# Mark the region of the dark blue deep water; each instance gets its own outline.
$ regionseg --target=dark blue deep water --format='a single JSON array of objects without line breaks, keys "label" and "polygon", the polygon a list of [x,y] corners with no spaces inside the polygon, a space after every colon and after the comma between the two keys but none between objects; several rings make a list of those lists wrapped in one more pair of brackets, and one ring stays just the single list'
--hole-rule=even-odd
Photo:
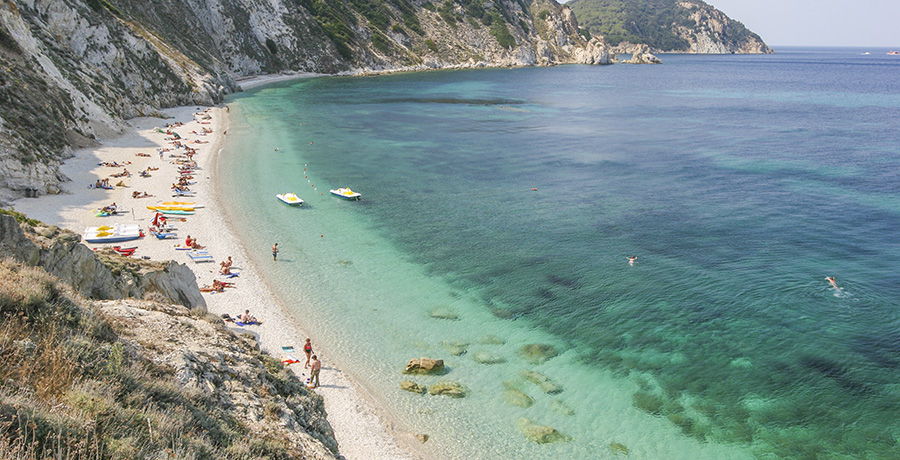
[{"label": "dark blue deep water", "polygon": [[[232,125],[221,176],[244,223],[238,229],[263,253],[274,238],[287,248],[286,263],[270,274],[277,293],[331,345],[335,356],[413,432],[444,430],[425,446],[440,458],[613,458],[625,446],[634,458],[900,459],[900,75],[900,59],[881,50],[831,49],[783,49],[770,56],[662,56],[664,64],[444,71],[371,77],[305,79],[252,90],[231,100]],[[405,360],[422,354],[442,357],[473,394],[464,400],[409,394],[396,389]],[[523,418],[559,429],[569,440],[546,446],[530,442],[520,433]],[[549,396],[520,375],[523,368],[538,370],[563,385],[564,392]],[[521,357],[521,346],[535,342],[552,344],[560,355],[536,365]],[[311,205],[302,211],[279,206],[273,195],[294,190]],[[348,185],[364,195],[354,204],[328,197],[328,189]],[[509,405],[510,388],[532,397],[532,407]],[[432,317],[435,308],[458,317],[455,321]],[[504,360],[490,366],[479,354]],[[824,277],[836,276],[836,289]]]}]

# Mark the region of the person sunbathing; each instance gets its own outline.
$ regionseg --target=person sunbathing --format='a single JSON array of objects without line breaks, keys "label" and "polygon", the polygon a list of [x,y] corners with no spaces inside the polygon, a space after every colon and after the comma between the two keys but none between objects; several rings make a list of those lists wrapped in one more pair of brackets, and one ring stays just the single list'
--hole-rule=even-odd
[{"label": "person sunbathing", "polygon": [[227,263],[224,261],[220,263],[220,274],[225,275],[231,275],[230,268]]},{"label": "person sunbathing", "polygon": [[185,246],[189,247],[193,249],[202,249],[205,247],[198,244],[196,239],[191,238],[191,237],[192,236],[188,235],[185,241]]},{"label": "person sunbathing", "polygon": [[241,315],[238,317],[241,322],[249,324],[258,322],[258,321],[254,316],[250,315],[249,310],[245,310],[245,313]]},{"label": "person sunbathing", "polygon": [[200,292],[224,292],[226,285],[218,280],[214,280],[211,286],[207,285],[200,288]]}]

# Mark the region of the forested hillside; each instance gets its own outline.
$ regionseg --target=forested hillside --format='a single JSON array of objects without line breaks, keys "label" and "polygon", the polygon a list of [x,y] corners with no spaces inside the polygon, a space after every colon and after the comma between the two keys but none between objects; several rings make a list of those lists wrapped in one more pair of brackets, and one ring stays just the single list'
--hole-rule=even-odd
[{"label": "forested hillside", "polygon": [[634,44],[643,43],[648,45],[656,52],[737,53],[768,53],[772,50],[763,43],[760,37],[748,29],[740,22],[732,19],[710,5],[698,0],[574,0],[568,4],[576,15],[581,26],[588,29],[591,34],[604,36],[608,44],[615,46],[625,43]]}]

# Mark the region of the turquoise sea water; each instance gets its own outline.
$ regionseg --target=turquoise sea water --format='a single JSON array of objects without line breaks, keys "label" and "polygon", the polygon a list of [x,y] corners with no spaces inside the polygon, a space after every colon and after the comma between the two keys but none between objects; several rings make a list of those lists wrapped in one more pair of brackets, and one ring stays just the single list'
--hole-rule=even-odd
[{"label": "turquoise sea water", "polygon": [[[312,338],[392,412],[399,429],[432,436],[423,448],[437,458],[618,458],[665,459],[795,458],[800,459],[900,458],[900,142],[900,59],[881,50],[788,49],[771,56],[665,56],[663,66],[586,66],[434,72],[362,78],[324,78],[276,84],[237,95],[230,100],[232,122],[219,174],[239,232],[280,297],[312,331]],[[450,371],[442,377],[412,377],[424,386],[447,379],[461,382],[470,392],[464,399],[412,394],[398,389],[407,360],[421,355],[444,359]],[[556,428],[567,440],[542,445],[527,440],[519,428],[523,418]],[[522,357],[523,345],[551,344],[559,355],[537,364]],[[564,388],[551,395],[521,375],[523,370],[539,371]],[[293,190],[309,204],[300,210],[283,206],[273,195]],[[362,202],[348,202],[328,195],[328,189],[344,186],[363,193]],[[269,248],[277,240],[282,252],[273,264]],[[831,288],[824,277],[836,275],[839,289]]]}]

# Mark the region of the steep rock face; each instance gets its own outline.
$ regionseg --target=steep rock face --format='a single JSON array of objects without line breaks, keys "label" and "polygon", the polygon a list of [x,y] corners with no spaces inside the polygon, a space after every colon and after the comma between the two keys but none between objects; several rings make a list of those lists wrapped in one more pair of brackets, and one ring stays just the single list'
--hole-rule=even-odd
[{"label": "steep rock face", "polygon": [[423,32],[418,34],[407,31],[393,34],[391,46],[386,49],[373,48],[363,54],[362,71],[381,70],[417,70],[439,68],[462,68],[512,66],[543,66],[569,63],[590,64],[610,64],[609,55],[601,36],[588,41],[581,35],[574,15],[569,8],[551,0],[534,0],[528,7],[519,2],[501,0],[497,2],[485,2],[483,8],[465,8],[460,4],[450,2],[453,6],[434,11],[423,8],[418,11],[417,18]]},{"label": "steep rock face", "polygon": [[58,172],[59,162],[71,155],[71,147],[90,145],[95,139],[113,136],[123,130],[122,118],[154,114],[160,107],[185,104],[211,104],[221,99],[224,88],[198,66],[187,59],[178,59],[177,53],[163,54],[148,41],[136,35],[128,26],[105,10],[95,11],[87,3],[75,0],[38,0],[0,3],[0,131],[4,140],[0,144],[0,185],[5,190],[0,199],[6,202],[30,189],[42,194],[58,192],[58,184],[67,179]]},{"label": "steep rock face", "polygon": [[652,52],[721,54],[728,53],[773,53],[772,49],[767,46],[758,35],[749,30],[738,21],[732,19],[716,8],[700,0],[655,0],[651,2],[643,0],[573,0],[568,4],[591,33],[604,35],[613,48],[611,52],[623,54],[635,54],[633,48],[639,44],[648,44]]},{"label": "steep rock face", "polygon": [[189,392],[201,392],[216,400],[216,410],[235,418],[252,433],[262,439],[272,437],[289,446],[294,457],[315,460],[335,460],[338,449],[333,430],[327,421],[322,398],[304,387],[300,381],[274,359],[261,353],[248,343],[227,330],[220,321],[216,324],[194,317],[183,307],[130,299],[98,302],[99,311],[122,332],[120,338],[156,365],[171,371],[178,386]]},{"label": "steep rock face", "polygon": [[53,275],[70,284],[83,295],[100,299],[142,298],[151,294],[169,301],[190,307],[206,308],[205,301],[200,294],[193,272],[185,266],[171,261],[163,262],[140,262],[122,257],[112,252],[96,252],[79,243],[80,237],[73,233],[54,227],[34,226],[18,223],[14,217],[0,214],[0,252],[31,266],[40,266]]},{"label": "steep rock face", "polygon": [[731,19],[721,11],[701,2],[684,1],[677,4],[689,12],[690,19],[694,21],[694,27],[679,25],[674,26],[675,33],[690,44],[689,49],[684,51],[692,53],[717,54],[737,53],[748,54],[767,54],[775,52],[755,34],[732,36],[732,32],[738,28],[743,29],[743,25]]},{"label": "steep rock face", "polygon": [[225,94],[239,90],[235,78],[284,71],[320,72],[325,74],[463,67],[552,65],[566,63],[609,64],[609,55],[602,37],[587,41],[582,35],[570,9],[551,0],[501,0],[486,2],[459,0],[436,3],[415,0],[144,0],[6,0],[0,3],[0,184],[0,206],[24,195],[59,193],[59,184],[68,179],[59,173],[59,163],[72,155],[72,149],[90,145],[121,132],[125,118],[158,114],[161,107],[219,103]]}]

